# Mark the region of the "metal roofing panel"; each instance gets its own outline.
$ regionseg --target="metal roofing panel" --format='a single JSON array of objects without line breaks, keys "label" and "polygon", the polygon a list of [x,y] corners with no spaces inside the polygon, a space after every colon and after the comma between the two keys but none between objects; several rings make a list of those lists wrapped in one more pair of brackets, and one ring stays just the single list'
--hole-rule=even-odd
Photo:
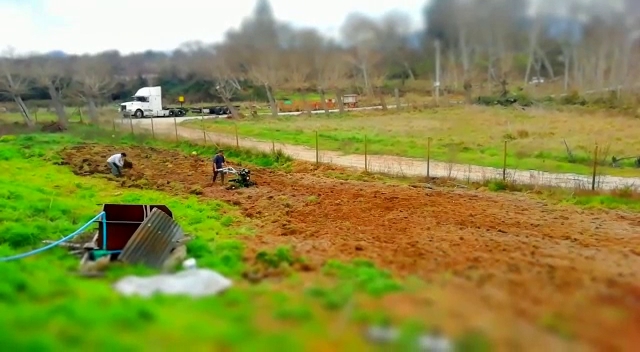
[{"label": "metal roofing panel", "polygon": [[119,257],[121,261],[131,264],[143,264],[155,268],[161,268],[163,264],[169,256],[177,241],[184,238],[184,233],[181,227],[168,215],[160,209],[154,208],[150,214],[140,225],[124,248]]},{"label": "metal roofing panel", "polygon": [[153,209],[160,209],[172,218],[172,212],[164,205],[125,204],[103,204],[102,210],[106,213],[107,227],[106,225],[107,241],[106,248],[103,248],[103,228],[101,225],[97,228],[99,232],[97,244],[101,249],[112,250],[122,250],[126,245],[144,220],[149,216]]}]

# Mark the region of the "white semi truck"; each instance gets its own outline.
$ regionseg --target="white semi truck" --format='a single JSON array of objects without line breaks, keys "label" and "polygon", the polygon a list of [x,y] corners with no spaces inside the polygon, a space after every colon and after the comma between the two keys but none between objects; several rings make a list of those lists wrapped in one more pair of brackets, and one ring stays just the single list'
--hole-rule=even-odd
[{"label": "white semi truck", "polygon": [[185,107],[169,108],[162,106],[162,89],[159,85],[154,87],[144,87],[139,89],[132,98],[132,101],[127,102],[120,104],[120,111],[123,117],[133,118],[156,117],[183,117],[190,111],[198,113],[217,115],[230,115],[229,107],[223,106],[214,106],[203,108],[189,108]]}]

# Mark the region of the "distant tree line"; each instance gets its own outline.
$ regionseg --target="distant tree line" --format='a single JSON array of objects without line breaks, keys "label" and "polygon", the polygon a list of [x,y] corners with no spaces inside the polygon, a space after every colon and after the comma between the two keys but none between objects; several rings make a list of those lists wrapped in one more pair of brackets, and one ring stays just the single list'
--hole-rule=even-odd
[{"label": "distant tree line", "polygon": [[32,123],[25,100],[49,100],[64,125],[65,119],[63,105],[72,100],[86,104],[94,117],[98,105],[124,100],[142,86],[161,85],[167,103],[175,102],[178,95],[185,95],[188,102],[229,102],[244,100],[267,102],[276,114],[278,92],[290,92],[302,97],[311,94],[335,98],[342,109],[341,94],[354,93],[379,98],[384,106],[384,96],[396,89],[428,95],[452,92],[464,94],[469,102],[479,95],[493,94],[504,97],[511,91],[550,82],[559,89],[554,93],[573,94],[596,90],[628,91],[637,86],[640,72],[640,18],[628,4],[624,7],[602,2],[587,4],[578,0],[555,1],[541,0],[531,3],[527,0],[433,0],[423,9],[424,29],[416,32],[410,25],[410,17],[394,11],[376,19],[356,13],[348,16],[342,27],[340,41],[325,37],[314,29],[297,29],[277,20],[267,0],[259,0],[252,15],[240,24],[239,29],[229,31],[223,42],[212,44],[189,41],[170,53],[148,51],[130,56],[111,51],[89,56],[46,55],[18,57],[8,50],[0,61],[0,100],[16,102],[28,124]]}]

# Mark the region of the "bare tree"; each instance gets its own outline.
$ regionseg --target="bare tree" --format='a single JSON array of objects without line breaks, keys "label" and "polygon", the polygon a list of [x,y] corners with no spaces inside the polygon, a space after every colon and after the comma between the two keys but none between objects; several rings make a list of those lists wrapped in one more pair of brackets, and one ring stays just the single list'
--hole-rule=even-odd
[{"label": "bare tree", "polygon": [[78,95],[87,105],[91,122],[95,124],[99,123],[98,118],[97,102],[103,99],[114,86],[115,82],[113,79],[113,75],[110,71],[110,67],[106,61],[99,57],[91,57],[89,58],[81,58],[74,63],[74,82],[73,87]]},{"label": "bare tree", "polygon": [[311,79],[312,68],[309,55],[303,50],[295,48],[286,53],[285,60],[287,71],[286,79],[284,82],[283,87],[296,91],[301,97],[304,110],[310,114],[310,106],[307,101],[306,96],[306,92],[312,84]]},{"label": "bare tree", "polygon": [[331,81],[331,74],[333,69],[331,66],[331,55],[328,49],[319,53],[315,56],[313,61],[314,65],[315,80],[317,84],[317,89],[321,99],[321,103],[324,111],[328,114],[329,110],[327,103],[326,93],[326,89],[330,87]]},{"label": "bare tree", "polygon": [[239,112],[236,110],[231,101],[242,88],[239,81],[240,75],[239,71],[235,70],[231,56],[223,50],[218,50],[211,64],[211,73],[215,81],[215,89],[216,93],[223,101],[231,113],[233,118],[239,118]]},{"label": "bare tree", "polygon": [[[528,61],[526,71],[524,77],[524,84],[526,85],[530,82],[531,74],[531,70],[534,66],[537,70],[536,75],[538,79],[540,76],[540,68],[544,65],[548,72],[550,78],[554,79],[554,74],[552,66],[544,51],[540,47],[542,33],[544,28],[543,23],[543,13],[539,8],[534,14],[533,24],[529,32]],[[547,7],[547,3],[543,2],[548,0],[539,1],[538,7]]]},{"label": "bare tree", "polygon": [[255,83],[264,87],[270,104],[272,115],[277,116],[278,110],[274,95],[276,89],[282,82],[281,61],[282,57],[280,40],[283,30],[289,29],[276,21],[270,5],[267,0],[259,0],[255,8],[252,16],[243,22],[239,30],[228,32],[225,45],[236,55],[235,59],[239,62],[243,72]]},{"label": "bare tree", "polygon": [[223,101],[231,113],[232,117],[236,119],[240,117],[239,113],[233,104],[232,105],[231,99],[235,96],[237,92],[241,90],[241,86],[236,78],[228,74],[222,74],[218,79],[216,83],[215,89],[216,93]]},{"label": "bare tree", "polygon": [[620,72],[621,76],[620,80],[623,87],[628,87],[630,83],[636,83],[634,82],[630,82],[630,77],[637,77],[637,75],[630,74],[631,70],[630,63],[632,62],[632,58],[638,59],[637,52],[634,52],[634,46],[640,38],[640,27],[632,27],[633,29],[625,38],[625,42],[623,54],[623,58],[622,69]]},{"label": "bare tree", "polygon": [[488,0],[481,6],[476,6],[475,11],[477,17],[476,20],[483,25],[478,29],[483,35],[482,41],[487,60],[487,82],[496,84],[500,86],[500,90],[503,95],[507,93],[507,86],[510,79],[510,74],[513,67],[513,60],[515,48],[518,38],[512,34],[516,32],[519,13],[519,9],[512,9],[512,2],[501,0]]},{"label": "bare tree", "polygon": [[397,66],[402,68],[411,81],[416,79],[412,68],[409,62],[410,52],[409,36],[411,35],[411,19],[407,14],[395,11],[384,15],[378,26],[379,35],[377,40],[384,57],[385,64],[392,66]]},{"label": "bare tree", "polygon": [[63,100],[63,93],[70,83],[69,76],[63,61],[46,58],[38,58],[32,62],[32,66],[30,71],[33,75],[37,83],[46,88],[57,116],[59,124],[61,128],[67,128],[68,124],[68,117],[65,110]]},{"label": "bare tree", "polygon": [[471,95],[471,89],[470,72],[472,59],[471,56],[472,48],[470,44],[470,39],[473,26],[473,19],[469,17],[469,12],[465,11],[461,11],[457,15],[459,19],[458,19],[456,28],[458,39],[457,45],[462,64],[463,74],[462,81],[463,79],[463,84],[466,95],[467,103],[470,103]]},{"label": "bare tree", "polygon": [[263,86],[267,95],[269,101],[272,114],[274,117],[278,115],[278,109],[274,94],[276,87],[278,87],[281,82],[282,75],[281,74],[279,65],[281,61],[278,59],[279,53],[275,52],[265,52],[263,56],[259,60],[250,64],[248,75],[254,82]]},{"label": "bare tree", "polygon": [[535,12],[533,25],[529,32],[529,40],[528,57],[528,61],[525,75],[523,84],[526,85],[529,83],[530,79],[531,69],[535,59],[536,49],[538,45],[539,38],[542,26],[541,20],[538,15],[539,14]]},{"label": "bare tree", "polygon": [[387,71],[383,65],[378,65],[370,68],[369,73],[370,80],[374,93],[377,97],[379,101],[383,111],[389,110],[388,109],[383,90],[387,79]]},{"label": "bare tree", "polygon": [[[572,14],[578,14],[583,18],[582,29],[579,33],[565,33],[560,39],[562,50],[562,60],[565,65],[565,87],[568,87],[570,64],[572,67],[572,82],[577,86],[591,92],[617,89],[628,81],[629,55],[631,54],[633,27],[626,21],[625,14],[607,6],[587,7],[575,1],[572,5]],[[571,60],[567,60],[570,56]]]},{"label": "bare tree", "polygon": [[346,21],[341,28],[341,34],[343,39],[351,48],[347,57],[352,64],[357,68],[362,77],[365,94],[371,94],[373,91],[370,80],[370,68],[375,65],[382,59],[378,47],[379,43],[378,38],[380,31],[378,24],[373,19],[360,14],[353,14],[348,16]]},{"label": "bare tree", "polygon": [[[300,94],[305,111],[310,114],[311,108],[306,99],[306,92],[312,87],[318,85],[318,71],[321,70],[322,61],[326,55],[325,41],[317,31],[312,29],[304,29],[292,31],[287,39],[288,44],[285,52],[283,52],[285,65],[282,71],[286,70],[285,81],[284,83],[286,88],[296,91]],[[323,103],[323,107],[326,108],[326,102],[322,96]]]},{"label": "bare tree", "polygon": [[311,79],[315,84],[317,90],[320,95],[322,107],[325,111],[325,113],[329,113],[329,109],[327,103],[326,90],[330,88],[336,74],[339,76],[344,75],[344,72],[339,72],[345,68],[345,63],[343,58],[338,58],[339,51],[334,43],[317,35],[316,39],[305,41],[315,49],[308,48],[314,54],[310,62],[313,68],[311,74]]},{"label": "bare tree", "polygon": [[211,92],[222,100],[229,110],[233,118],[239,118],[239,114],[233,105],[231,101],[241,89],[240,80],[240,74],[235,69],[232,58],[232,53],[225,47],[221,45],[216,47],[205,48],[196,52],[192,52],[189,57],[186,64],[203,78],[213,83]]},{"label": "bare tree", "polygon": [[10,49],[4,53],[0,59],[0,92],[10,97],[15,102],[19,109],[24,121],[29,127],[33,127],[35,125],[35,121],[31,116],[28,108],[22,99],[22,95],[28,92],[29,89],[28,80],[24,70],[19,65],[12,50]]},{"label": "bare tree", "polygon": [[318,83],[323,101],[324,101],[324,88],[329,89],[334,91],[340,113],[344,113],[344,103],[343,101],[344,89],[348,84],[348,75],[349,69],[348,62],[345,58],[345,54],[337,50],[333,50],[327,54],[323,65],[318,76]]}]

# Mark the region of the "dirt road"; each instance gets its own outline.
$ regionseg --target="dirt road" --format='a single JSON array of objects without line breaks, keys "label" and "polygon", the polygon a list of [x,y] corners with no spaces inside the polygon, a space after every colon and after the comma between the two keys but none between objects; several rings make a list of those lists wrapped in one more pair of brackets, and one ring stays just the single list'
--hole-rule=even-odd
[{"label": "dirt road", "polygon": [[[316,268],[329,259],[347,260],[365,258],[401,277],[411,275],[419,277],[441,293],[432,297],[429,289],[420,291],[428,296],[397,296],[389,298],[392,310],[419,316],[433,323],[433,318],[449,332],[465,327],[479,327],[486,331],[507,350],[529,351],[536,350],[581,350],[585,346],[604,351],[634,350],[640,342],[640,216],[615,212],[599,212],[551,206],[521,194],[503,194],[476,191],[434,190],[369,182],[340,181],[325,176],[308,164],[297,163],[292,174],[257,168],[252,170],[259,187],[230,191],[210,183],[210,159],[182,155],[174,151],[132,147],[126,151],[135,164],[124,180],[113,180],[125,187],[149,188],[175,194],[191,195],[197,188],[200,199],[219,199],[235,205],[258,227],[258,236],[249,236],[244,239],[251,250],[290,245]],[[63,158],[78,175],[109,174],[104,160],[112,151],[106,146],[89,145],[74,148],[63,152]]]},{"label": "dirt road", "polygon": [[[523,184],[542,185],[556,187],[590,189],[593,177],[566,173],[552,173],[533,170],[523,170],[507,169],[506,176],[509,181]],[[448,177],[466,181],[484,181],[490,179],[502,179],[503,170],[489,167],[455,164],[436,161],[430,161],[429,166],[429,175],[433,177]],[[402,176],[426,176],[428,163],[424,160],[392,156],[370,155],[367,162],[369,171]],[[365,169],[364,155],[347,155],[332,151],[319,151],[319,157],[321,162],[352,168]],[[596,178],[597,188],[608,190],[627,187],[640,190],[640,178],[632,178],[609,176],[602,176]],[[316,162],[316,151],[307,147],[280,143],[275,142],[275,147],[296,159],[311,162]],[[153,119],[155,133],[163,134],[171,137],[175,136],[176,132],[173,119]],[[274,144],[269,141],[263,141],[247,138],[240,138],[239,145],[264,151],[272,151]],[[235,136],[207,132],[207,142],[220,144],[235,145],[236,141]],[[181,138],[185,138],[195,141],[204,141],[203,131],[178,126],[178,134]],[[133,120],[135,128],[151,129],[151,119]],[[129,128],[130,121],[126,119],[119,122],[124,130]]]}]

